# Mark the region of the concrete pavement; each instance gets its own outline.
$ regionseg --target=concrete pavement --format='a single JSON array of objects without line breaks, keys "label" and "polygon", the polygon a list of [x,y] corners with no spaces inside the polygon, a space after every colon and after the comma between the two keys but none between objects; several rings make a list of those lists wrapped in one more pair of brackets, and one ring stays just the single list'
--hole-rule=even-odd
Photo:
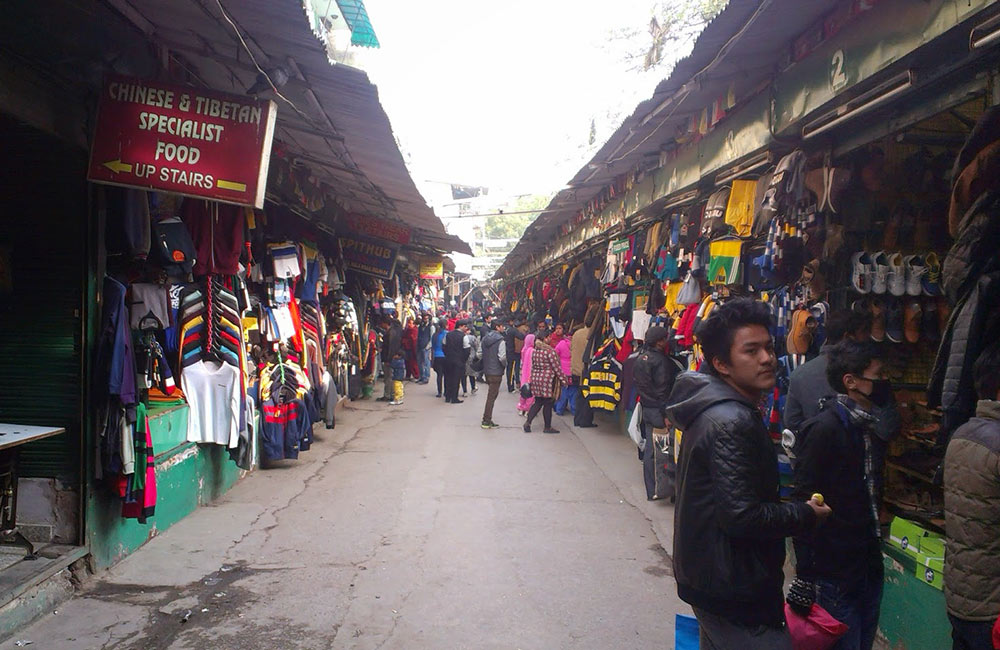
[{"label": "concrete pavement", "polygon": [[36,649],[120,649],[133,650],[320,648],[525,648],[672,648],[674,613],[691,611],[677,599],[668,554],[672,513],[668,504],[647,502],[634,446],[609,417],[599,428],[573,431],[571,417],[554,419],[561,434],[523,433],[514,395],[502,391],[494,418],[503,427],[485,431],[479,427],[485,388],[459,405],[445,405],[429,386],[407,384],[405,404],[397,407],[375,402],[350,402],[339,417],[336,431],[317,430],[318,442],[298,460],[253,473],[216,503],[202,508],[87,585],[64,606],[0,644],[0,649],[28,639]]}]

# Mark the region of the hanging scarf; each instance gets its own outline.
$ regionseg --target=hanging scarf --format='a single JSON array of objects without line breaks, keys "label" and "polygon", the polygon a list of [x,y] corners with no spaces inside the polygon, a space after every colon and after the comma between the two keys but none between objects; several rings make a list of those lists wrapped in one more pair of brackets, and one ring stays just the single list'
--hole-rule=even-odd
[{"label": "hanging scarf", "polygon": [[881,529],[879,525],[878,503],[875,487],[875,473],[872,449],[872,438],[874,425],[878,423],[878,418],[861,408],[854,400],[840,393],[836,398],[841,417],[846,419],[848,426],[855,431],[859,432],[864,444],[864,478],[868,494],[870,508],[873,518],[873,526],[876,539],[881,539]]}]

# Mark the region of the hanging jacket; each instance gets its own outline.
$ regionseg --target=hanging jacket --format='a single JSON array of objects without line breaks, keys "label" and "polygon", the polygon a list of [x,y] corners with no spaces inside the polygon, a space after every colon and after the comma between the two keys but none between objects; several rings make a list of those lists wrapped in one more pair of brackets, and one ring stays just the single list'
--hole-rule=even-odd
[{"label": "hanging jacket", "polygon": [[592,361],[583,380],[582,393],[592,409],[608,411],[614,411],[622,398],[622,364],[613,357],[603,357]]},{"label": "hanging jacket", "polygon": [[807,533],[814,525],[817,517],[806,503],[780,503],[777,455],[757,407],[718,377],[686,371],[678,376],[665,409],[669,421],[684,432],[678,463],[677,495],[674,519],[673,570],[680,598],[692,605],[744,625],[782,626],[784,622],[783,567],[785,560],[785,537]]},{"label": "hanging jacket", "polygon": [[973,386],[972,367],[975,361],[988,343],[1000,340],[1000,270],[980,277],[968,296],[954,308],[939,348],[927,395],[930,407],[940,407],[943,412],[938,440],[941,445],[946,444],[949,435],[971,417],[975,410],[975,394]]}]

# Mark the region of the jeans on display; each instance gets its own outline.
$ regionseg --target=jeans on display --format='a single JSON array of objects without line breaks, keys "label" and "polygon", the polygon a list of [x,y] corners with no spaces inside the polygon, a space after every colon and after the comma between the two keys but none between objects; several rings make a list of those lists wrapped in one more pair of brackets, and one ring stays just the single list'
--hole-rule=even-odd
[{"label": "jeans on display", "polygon": [[830,613],[833,617],[849,626],[847,632],[829,650],[871,650],[876,636],[878,624],[884,576],[884,570],[881,562],[873,562],[866,575],[861,576],[851,584],[839,581],[815,580],[817,591],[816,602]]},{"label": "jeans on display", "polygon": [[419,380],[423,383],[429,382],[430,377],[432,349],[428,348],[428,349],[418,351],[418,361],[420,373],[419,374]]},{"label": "jeans on display", "polygon": [[961,619],[950,614],[948,616],[952,626],[952,635],[953,643],[952,650],[993,650],[992,635],[993,621],[974,621]]},{"label": "jeans on display", "polygon": [[552,417],[553,399],[550,397],[545,398],[536,396],[532,405],[527,415],[526,425],[530,427],[531,423],[541,410],[544,424],[546,429],[552,429]]},{"label": "jeans on display", "polygon": [[693,608],[700,628],[700,650],[792,650],[792,643],[787,629],[764,626],[748,626],[732,622],[728,618],[704,611],[699,608]]},{"label": "jeans on display", "polygon": [[483,416],[483,423],[488,423],[492,422],[494,405],[499,394],[500,386],[503,376],[501,375],[486,375],[486,382],[488,385],[488,389]]}]

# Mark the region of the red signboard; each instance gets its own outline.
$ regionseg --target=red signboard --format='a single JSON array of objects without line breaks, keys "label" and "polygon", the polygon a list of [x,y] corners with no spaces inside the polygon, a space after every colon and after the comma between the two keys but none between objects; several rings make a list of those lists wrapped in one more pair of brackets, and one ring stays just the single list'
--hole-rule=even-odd
[{"label": "red signboard", "polygon": [[112,75],[105,82],[100,100],[88,174],[90,181],[170,192],[262,208],[277,108],[272,101],[257,101],[247,97]]},{"label": "red signboard", "polygon": [[405,245],[410,242],[411,235],[410,228],[401,223],[381,218],[355,214],[348,214],[344,219],[347,229],[355,233],[371,238]]}]

